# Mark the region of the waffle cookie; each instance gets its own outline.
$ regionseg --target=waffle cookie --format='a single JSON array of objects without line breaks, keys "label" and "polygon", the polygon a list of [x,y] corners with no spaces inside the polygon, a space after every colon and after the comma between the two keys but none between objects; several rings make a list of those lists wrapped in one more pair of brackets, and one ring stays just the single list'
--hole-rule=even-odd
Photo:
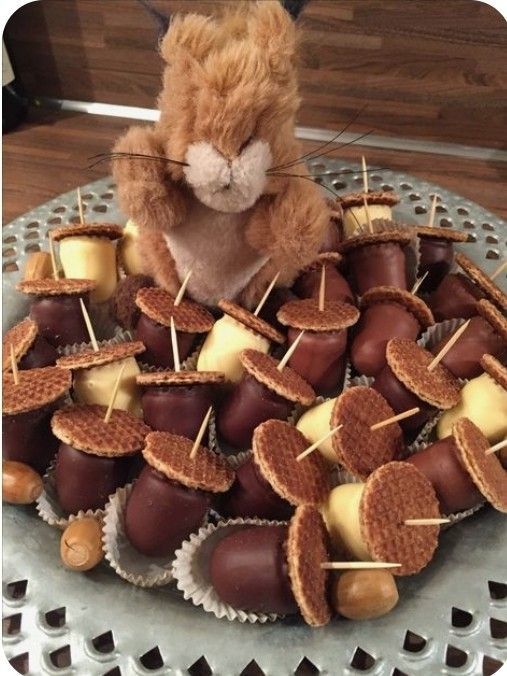
[{"label": "waffle cookie", "polygon": [[395,422],[373,431],[370,426],[394,416],[394,412],[383,397],[370,387],[357,386],[348,389],[337,398],[333,409],[330,427],[344,426],[332,436],[332,445],[339,463],[357,478],[364,480],[377,468],[393,460],[400,458],[404,449],[403,434],[399,424]]},{"label": "waffle cookie", "polygon": [[109,422],[104,422],[107,407],[96,405],[73,405],[57,411],[53,416],[51,424],[53,434],[61,441],[76,449],[88,454],[114,458],[134,454],[142,449],[146,435],[151,431],[149,427],[137,417],[125,411],[118,409],[113,410]]},{"label": "waffle cookie", "polygon": [[461,252],[456,254],[455,259],[456,263],[460,266],[477,285],[485,295],[503,311],[507,311],[507,295],[471,260]]},{"label": "waffle cookie", "polygon": [[478,314],[482,316],[502,338],[507,344],[507,319],[492,303],[485,299],[483,299],[477,302],[476,306]]},{"label": "waffle cookie", "polygon": [[500,385],[507,390],[507,368],[500,363],[496,358],[488,354],[484,354],[480,361],[481,365],[486,373],[487,373]]},{"label": "waffle cookie", "polygon": [[21,292],[26,294],[38,296],[80,295],[82,295],[95,289],[97,283],[93,280],[64,278],[60,279],[42,278],[44,279],[26,280],[17,284],[16,289]]},{"label": "waffle cookie", "polygon": [[340,243],[339,248],[340,254],[348,253],[352,250],[366,246],[388,243],[397,243],[403,246],[409,243],[412,238],[412,231],[407,228],[399,229],[395,229],[384,230],[380,232],[372,233],[367,233],[352,237]]},{"label": "waffle cookie", "polygon": [[295,427],[285,422],[276,420],[270,420],[261,424],[255,429],[253,437],[253,452],[254,460],[262,475],[271,486],[276,493],[293,505],[312,505],[318,507],[323,503],[329,491],[328,469],[324,458],[317,451],[298,462],[296,457],[311,445],[308,441]]},{"label": "waffle cookie", "polygon": [[322,569],[321,564],[329,560],[329,539],[321,514],[314,508],[308,505],[298,506],[289,524],[287,543],[287,551],[288,571],[293,593],[302,615],[307,624],[317,627],[325,625],[330,621],[332,613],[327,596],[328,578],[328,571]]},{"label": "waffle cookie", "polygon": [[26,318],[7,331],[3,337],[2,345],[3,371],[7,370],[11,368],[11,345],[12,347],[16,364],[25,356],[32,346],[38,334],[37,324],[29,318]]},{"label": "waffle cookie", "polygon": [[462,461],[477,487],[487,500],[498,510],[502,512],[507,512],[507,473],[496,454],[485,454],[490,446],[489,442],[476,425],[466,418],[462,418],[453,425],[453,435],[461,457]]},{"label": "waffle cookie", "polygon": [[234,472],[223,457],[202,446],[199,447],[194,458],[189,458],[194,442],[184,437],[166,432],[151,432],[146,438],[146,445],[142,452],[147,463],[163,474],[169,479],[177,481],[189,488],[216,493],[226,492],[231,486],[234,480]]},{"label": "waffle cookie", "polygon": [[353,207],[361,207],[364,203],[363,201],[365,197],[368,204],[384,205],[392,207],[399,202],[399,198],[393,191],[370,191],[368,192],[350,193],[343,196],[338,196],[336,200],[343,210]]},{"label": "waffle cookie", "polygon": [[463,231],[453,229],[434,226],[433,227],[425,226],[415,226],[415,230],[418,236],[429,239],[437,239],[452,242],[467,242],[469,238],[467,233]]},{"label": "waffle cookie", "polygon": [[271,341],[280,344],[285,343],[285,337],[273,327],[262,319],[240,306],[227,299],[221,299],[218,303],[218,307],[226,314],[245,326],[249,329]]},{"label": "waffle cookie", "polygon": [[139,374],[136,378],[137,384],[142,386],[165,385],[183,385],[188,386],[202,384],[219,384],[225,382],[225,377],[223,373],[215,371],[162,371],[160,372],[147,372]]},{"label": "waffle cookie", "polygon": [[53,229],[51,232],[51,236],[54,241],[58,241],[70,237],[97,237],[106,238],[112,240],[116,240],[122,237],[123,233],[123,229],[120,225],[107,223],[95,224],[88,223],[84,224],[70,225]]},{"label": "waffle cookie", "polygon": [[175,298],[167,291],[158,287],[149,287],[138,290],[136,297],[136,306],[153,321],[169,328],[172,316],[174,318],[175,328],[179,331],[190,333],[206,333],[211,330],[214,322],[213,316],[203,307],[191,301],[184,299],[175,307],[174,302]]},{"label": "waffle cookie", "polygon": [[97,351],[87,349],[80,352],[62,357],[57,360],[57,365],[63,368],[67,368],[73,370],[86,369],[94,367],[101,366],[137,355],[145,351],[145,345],[139,341],[133,341],[103,346]]},{"label": "waffle cookie", "polygon": [[374,305],[385,303],[394,303],[404,308],[415,317],[423,329],[427,328],[435,323],[431,310],[422,299],[410,292],[396,287],[386,286],[379,286],[370,289],[363,294],[360,301],[360,309],[363,311]]},{"label": "waffle cookie", "polygon": [[409,518],[440,518],[438,499],[431,484],[418,469],[408,463],[398,462],[390,462],[375,470],[370,476],[365,484],[359,507],[359,518],[362,537],[373,560],[402,564],[391,571],[394,575],[409,575],[417,573],[429,563],[436,549],[438,541],[439,525],[410,526],[403,522]]},{"label": "waffle cookie", "polygon": [[355,324],[359,318],[359,312],[355,306],[338,301],[327,301],[324,310],[320,311],[318,305],[318,300],[311,298],[306,299],[290,301],[281,307],[277,314],[277,319],[282,324],[296,329],[307,330],[317,332],[337,331],[345,329]]},{"label": "waffle cookie", "polygon": [[153,285],[153,280],[146,275],[139,274],[137,275],[129,275],[119,280],[115,292],[110,301],[111,313],[118,323],[125,329],[133,329],[137,323],[140,313],[140,311],[135,302],[137,292],[142,288],[147,288]]},{"label": "waffle cookie", "polygon": [[325,252],[319,253],[317,257],[307,266],[301,271],[301,274],[312,270],[319,269],[324,265],[329,264],[337,266],[343,261],[343,257],[338,252],[334,251],[327,251]]},{"label": "waffle cookie", "polygon": [[460,396],[460,383],[443,365],[439,364],[431,371],[427,369],[435,356],[411,340],[398,338],[389,340],[386,350],[387,363],[400,382],[421,400],[437,408],[445,410],[453,407],[458,403]]},{"label": "waffle cookie", "polygon": [[70,371],[57,366],[18,371],[19,384],[15,384],[13,374],[3,372],[3,415],[14,415],[38,409],[56,401],[65,395],[71,387],[72,380]]},{"label": "waffle cookie", "polygon": [[240,356],[240,360],[246,372],[255,377],[257,381],[261,383],[281,397],[289,401],[302,404],[304,406],[310,406],[315,399],[315,393],[313,389],[301,376],[288,366],[284,367],[282,371],[277,370],[278,361],[272,357],[259,351],[251,349],[245,349]]}]

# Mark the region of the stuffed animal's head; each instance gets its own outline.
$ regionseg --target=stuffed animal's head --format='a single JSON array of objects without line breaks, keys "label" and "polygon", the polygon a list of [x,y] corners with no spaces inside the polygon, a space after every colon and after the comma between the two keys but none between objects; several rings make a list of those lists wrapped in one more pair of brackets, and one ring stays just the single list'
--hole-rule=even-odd
[{"label": "stuffed animal's head", "polygon": [[160,124],[167,157],[188,163],[184,168],[172,165],[170,171],[173,178],[184,179],[199,200],[213,209],[226,212],[239,212],[251,207],[263,193],[274,191],[275,178],[267,176],[267,170],[297,157],[297,143],[294,138],[295,115],[299,105],[295,63],[296,47],[296,32],[293,22],[277,0],[265,0],[237,5],[217,19],[194,14],[175,17],[161,44],[161,53],[167,64],[164,75],[164,88],[159,98]]}]

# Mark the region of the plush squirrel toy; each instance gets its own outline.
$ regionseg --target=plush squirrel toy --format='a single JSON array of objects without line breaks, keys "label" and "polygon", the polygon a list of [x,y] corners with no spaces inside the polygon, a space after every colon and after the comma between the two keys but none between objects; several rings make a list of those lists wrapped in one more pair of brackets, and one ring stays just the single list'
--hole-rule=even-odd
[{"label": "plush squirrel toy", "polygon": [[329,209],[318,187],[308,179],[287,177],[285,172],[307,176],[303,162],[284,170],[284,166],[301,158],[301,149],[294,135],[295,116],[299,106],[296,66],[296,29],[290,17],[277,0],[264,0],[257,3],[235,4],[218,19],[192,14],[174,17],[160,47],[166,64],[162,91],[159,97],[160,121],[152,126],[132,127],[117,142],[113,151],[167,159],[115,158],[113,168],[121,207],[139,227],[138,249],[146,271],[158,284],[175,294],[187,271],[193,270],[187,292],[197,301],[213,307],[221,297],[232,299],[250,308],[257,302],[276,273],[280,272],[278,286],[290,286],[300,270],[314,259],[329,227]]}]

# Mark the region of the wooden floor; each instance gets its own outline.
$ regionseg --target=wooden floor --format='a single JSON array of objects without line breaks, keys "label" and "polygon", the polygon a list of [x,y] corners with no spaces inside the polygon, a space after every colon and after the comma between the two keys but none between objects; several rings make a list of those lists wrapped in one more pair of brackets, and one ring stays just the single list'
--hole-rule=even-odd
[{"label": "wooden floor", "polygon": [[[107,163],[92,170],[87,169],[87,157],[108,150],[117,136],[127,127],[134,124],[131,120],[83,114],[33,109],[26,123],[3,137],[3,224],[62,193],[109,174]],[[357,161],[364,152],[369,164],[403,171],[436,183],[475,201],[500,216],[507,219],[507,193],[504,188],[507,177],[507,164],[438,155],[376,149],[356,146],[337,151],[336,156]],[[305,142],[305,149],[310,150],[319,146],[318,142]]]}]

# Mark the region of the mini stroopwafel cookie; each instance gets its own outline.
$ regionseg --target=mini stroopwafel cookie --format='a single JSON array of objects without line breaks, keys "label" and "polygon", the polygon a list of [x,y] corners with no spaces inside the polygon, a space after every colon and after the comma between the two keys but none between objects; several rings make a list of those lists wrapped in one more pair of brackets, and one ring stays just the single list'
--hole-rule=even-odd
[{"label": "mini stroopwafel cookie", "polygon": [[119,457],[133,454],[141,450],[146,436],[151,430],[144,422],[137,417],[123,410],[114,408],[109,422],[104,422],[107,407],[96,405],[73,405],[57,411],[53,416],[51,423],[53,433],[61,441],[83,452],[104,457]]},{"label": "mini stroopwafel cookie", "polygon": [[165,385],[186,385],[188,386],[202,384],[219,384],[225,382],[225,377],[223,373],[216,371],[163,371],[159,372],[148,372],[142,373],[136,376],[136,380],[137,384],[142,386]]},{"label": "mini stroopwafel cookie", "polygon": [[123,229],[120,225],[108,223],[94,224],[90,222],[85,224],[69,225],[62,227],[56,228],[51,231],[51,236],[54,241],[58,241],[70,237],[99,237],[114,240],[121,238],[123,235]]},{"label": "mini stroopwafel cookie", "polygon": [[366,193],[362,192],[354,193],[350,193],[336,198],[337,203],[344,209],[347,209],[353,207],[362,207],[364,204],[363,200],[366,197],[367,204],[384,205],[392,207],[398,203],[400,198],[393,191],[370,191]]},{"label": "mini stroopwafel cookie", "polygon": [[318,507],[324,502],[329,491],[329,471],[325,460],[320,453],[315,452],[298,462],[296,457],[310,446],[310,442],[294,427],[288,423],[276,420],[269,420],[258,426],[254,431],[252,447],[254,460],[262,475],[275,491],[279,495],[293,505],[309,504]]},{"label": "mini stroopwafel cookie", "polygon": [[417,320],[423,329],[427,328],[435,323],[431,310],[422,299],[410,292],[396,287],[386,286],[379,286],[370,289],[363,294],[360,303],[360,309],[365,310],[373,305],[384,303],[395,303],[401,306],[413,315]]},{"label": "mini stroopwafel cookie", "polygon": [[60,279],[42,278],[44,279],[28,280],[22,281],[16,285],[16,289],[21,292],[26,294],[39,296],[76,295],[82,295],[95,289],[97,283],[92,280],[64,278]]},{"label": "mini stroopwafel cookie", "polygon": [[496,358],[488,354],[486,354],[481,357],[480,362],[485,372],[489,374],[497,383],[507,390],[507,368],[500,363]]},{"label": "mini stroopwafel cookie", "polygon": [[2,346],[3,370],[7,370],[11,368],[11,346],[12,346],[15,359],[17,363],[25,356],[32,346],[38,334],[37,324],[29,318],[26,318],[7,331],[3,337]]},{"label": "mini stroopwafel cookie", "polygon": [[287,543],[287,553],[288,571],[294,596],[304,619],[310,626],[323,626],[330,621],[332,614],[327,594],[329,573],[321,568],[321,564],[328,561],[330,549],[328,535],[321,515],[315,508],[306,505],[298,507],[289,524]]},{"label": "mini stroopwafel cookie", "polygon": [[218,306],[223,312],[242,324],[252,331],[272,341],[282,345],[285,341],[285,337],[272,326],[257,316],[240,306],[227,299],[223,299],[218,302]]},{"label": "mini stroopwafel cookie", "polygon": [[455,259],[456,263],[462,268],[484,293],[487,297],[503,310],[507,311],[507,295],[491,280],[489,276],[485,273],[472,261],[464,254],[460,252],[456,254]]},{"label": "mini stroopwafel cookie", "polygon": [[491,504],[498,510],[502,512],[507,512],[507,473],[495,453],[486,454],[490,444],[478,427],[467,418],[461,418],[453,426],[452,432],[462,460],[478,489]]},{"label": "mini stroopwafel cookie", "polygon": [[71,387],[72,379],[70,371],[56,366],[19,371],[19,384],[15,384],[13,374],[4,372],[3,377],[3,415],[14,415],[38,409],[56,401],[65,395]]},{"label": "mini stroopwafel cookie", "polygon": [[502,338],[507,344],[507,319],[492,303],[485,299],[483,299],[477,302],[476,307],[478,312],[493,328]]},{"label": "mini stroopwafel cookie", "polygon": [[277,314],[277,319],[283,325],[298,329],[319,332],[336,331],[348,328],[356,323],[359,318],[359,311],[355,306],[339,301],[326,301],[324,310],[320,311],[317,299],[309,298],[298,300],[290,301],[281,307]]},{"label": "mini stroopwafel cookie", "polygon": [[340,243],[339,248],[340,253],[348,253],[352,250],[366,246],[379,244],[392,243],[400,244],[401,246],[409,244],[412,238],[412,232],[410,228],[398,229],[395,228],[373,233],[367,233],[349,238]]},{"label": "mini stroopwafel cookie", "polygon": [[86,369],[104,365],[131,357],[144,352],[145,348],[144,344],[138,340],[110,345],[106,345],[100,348],[96,351],[88,349],[80,352],[62,357],[57,360],[57,365],[63,368],[67,368],[73,370]]},{"label": "mini stroopwafel cookie", "polygon": [[282,371],[278,370],[277,366],[279,362],[272,357],[257,350],[251,349],[245,349],[240,356],[240,360],[245,370],[258,381],[280,396],[292,402],[301,404],[304,406],[310,406],[314,401],[316,396],[313,389],[301,376],[288,366],[284,367]]},{"label": "mini stroopwafel cookie", "polygon": [[356,386],[346,390],[337,398],[332,413],[330,428],[334,428],[341,424],[344,426],[332,436],[332,445],[337,457],[338,462],[357,478],[364,480],[377,468],[393,460],[400,458],[404,447],[403,434],[399,424],[395,422],[373,431],[369,428],[374,424],[392,417],[396,414],[381,395],[370,387]]},{"label": "mini stroopwafel cookie", "polygon": [[325,252],[319,253],[317,257],[308,265],[303,269],[301,274],[315,269],[320,269],[324,265],[332,265],[337,266],[341,263],[343,259],[342,255],[335,251],[327,251]]},{"label": "mini stroopwafel cookie", "polygon": [[439,503],[432,485],[418,469],[409,463],[399,462],[389,462],[373,472],[366,482],[360,502],[359,514],[361,533],[372,559],[386,562],[401,563],[400,567],[391,569],[394,575],[409,575],[417,573],[429,563],[437,546],[438,540],[439,526],[435,525],[413,526],[404,524],[405,520],[419,518],[440,518]]},{"label": "mini stroopwafel cookie", "polygon": [[397,338],[389,340],[386,350],[386,357],[388,365],[401,383],[421,400],[437,408],[445,410],[451,408],[459,402],[461,387],[459,381],[441,364],[437,364],[433,370],[429,372],[428,367],[434,358],[432,354],[413,341]]},{"label": "mini stroopwafel cookie", "polygon": [[467,242],[469,238],[468,234],[463,231],[453,229],[434,226],[433,227],[425,226],[415,226],[415,229],[418,235],[423,238],[444,240],[450,242]]},{"label": "mini stroopwafel cookie", "polygon": [[194,458],[189,457],[194,443],[187,438],[166,432],[151,432],[146,438],[146,445],[142,452],[147,463],[163,474],[169,479],[177,481],[189,488],[202,490],[215,493],[221,493],[227,491],[234,481],[234,472],[230,467],[225,458],[202,446],[199,447]]},{"label": "mini stroopwafel cookie", "polygon": [[175,307],[174,302],[175,298],[167,291],[158,287],[147,287],[139,290],[136,296],[136,305],[141,311],[152,320],[164,326],[169,327],[173,316],[176,330],[191,333],[205,333],[211,330],[214,322],[213,316],[203,307],[185,298]]}]

